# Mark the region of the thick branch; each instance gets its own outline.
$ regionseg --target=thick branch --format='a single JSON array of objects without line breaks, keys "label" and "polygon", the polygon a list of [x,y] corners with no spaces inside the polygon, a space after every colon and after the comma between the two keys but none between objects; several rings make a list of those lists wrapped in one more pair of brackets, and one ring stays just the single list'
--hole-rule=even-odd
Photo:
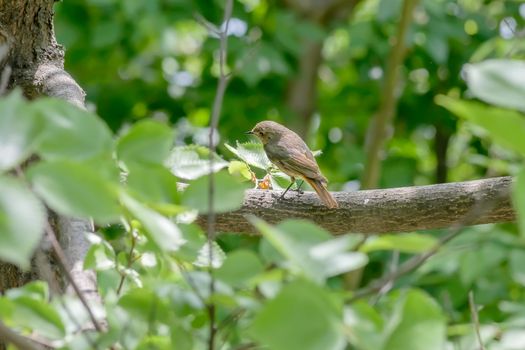
[{"label": "thick branch", "polygon": [[[335,234],[351,232],[372,233],[407,232],[417,230],[435,229],[449,227],[460,221],[473,207],[479,201],[494,201],[495,205],[468,224],[480,224],[513,221],[515,216],[508,193],[512,182],[511,176],[480,180],[424,186],[350,192],[334,192],[333,194],[339,204],[339,209],[327,209],[312,191],[301,194],[289,193],[284,200],[278,201],[280,193],[275,191],[251,190],[247,191],[243,207],[236,211],[216,215],[216,230],[223,232],[236,232],[255,233],[255,230],[246,219],[246,215],[255,215],[271,223],[277,223],[285,219],[309,219]],[[200,216],[197,223],[206,228],[206,216]],[[502,192],[507,194],[502,197]]]}]

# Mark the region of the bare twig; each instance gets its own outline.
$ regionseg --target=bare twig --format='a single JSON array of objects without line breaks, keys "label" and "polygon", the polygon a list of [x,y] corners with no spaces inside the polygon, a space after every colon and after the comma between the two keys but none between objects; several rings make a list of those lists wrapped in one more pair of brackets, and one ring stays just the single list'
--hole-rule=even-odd
[{"label": "bare twig", "polygon": [[401,17],[398,28],[395,44],[392,48],[388,60],[385,75],[385,79],[382,91],[380,105],[377,113],[371,121],[368,131],[366,149],[367,157],[362,179],[362,189],[368,189],[377,187],[381,170],[381,156],[388,134],[388,129],[395,112],[397,99],[396,90],[399,78],[400,68],[405,55],[405,41],[408,29],[412,20],[412,12],[418,0],[404,0]]},{"label": "bare twig", "polygon": [[10,343],[14,345],[19,349],[28,350],[42,350],[46,348],[40,346],[31,341],[27,338],[15,332],[8,327],[0,320],[0,340],[9,344]]},{"label": "bare twig", "polygon": [[[377,304],[381,298],[391,290],[394,285],[395,280],[392,278],[385,283],[378,292],[373,301],[372,304]],[[389,265],[389,273],[391,277],[395,277],[395,272],[398,268],[400,254],[399,251],[393,251],[392,254],[391,261]]]},{"label": "bare twig", "polygon": [[[128,259],[126,267],[128,269],[130,269],[135,260],[134,260],[133,256],[136,243],[136,239],[134,230],[132,228],[131,233],[131,246],[128,255]],[[126,272],[121,272],[121,277],[118,288],[117,289],[117,295],[120,295],[126,276]]]},{"label": "bare twig", "polygon": [[478,315],[477,307],[475,303],[473,291],[471,289],[468,294],[469,305],[473,324],[475,331],[478,343],[479,343],[479,350],[485,350],[485,349],[481,335],[480,331],[480,327]]},{"label": "bare twig", "polygon": [[45,231],[48,239],[57,258],[57,261],[59,265],[76,294],[86,310],[96,330],[103,333],[103,328],[96,318],[94,313],[76,282],[73,278],[67,265],[67,259],[58,241],[54,232],[49,223],[45,223]]},{"label": "bare twig", "polygon": [[213,269],[213,243],[215,239],[215,222],[214,199],[215,194],[214,179],[214,155],[216,148],[215,135],[216,135],[225,92],[229,78],[225,73],[225,66],[227,62],[228,29],[233,8],[233,0],[227,0],[225,4],[223,19],[223,24],[219,33],[220,46],[219,53],[219,75],[216,93],[212,109],[209,134],[209,163],[210,167],[208,189],[208,217],[207,234],[209,263],[208,270],[210,277],[209,294],[210,300],[207,305],[209,321],[209,329],[208,350],[215,350],[215,339],[217,331],[216,324],[216,309],[213,300],[213,296],[215,292],[215,279]]},{"label": "bare twig", "polygon": [[496,197],[489,201],[479,200],[465,216],[449,229],[447,234],[441,237],[434,247],[424,253],[414,256],[399,266],[399,268],[383,277],[374,281],[367,286],[357,291],[349,300],[350,303],[364,297],[381,291],[387,284],[394,283],[396,280],[419,267],[435,254],[448,242],[457,236],[462,232],[463,228],[473,221],[479,216],[493,208],[497,204],[499,199],[508,195],[508,188],[499,190]]}]

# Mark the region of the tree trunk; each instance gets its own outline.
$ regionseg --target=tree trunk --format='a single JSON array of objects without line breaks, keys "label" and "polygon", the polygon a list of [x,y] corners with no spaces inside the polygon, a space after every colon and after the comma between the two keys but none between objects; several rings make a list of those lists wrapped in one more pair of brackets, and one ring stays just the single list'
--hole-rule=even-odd
[{"label": "tree trunk", "polygon": [[[0,0],[0,72],[12,71],[8,86],[10,90],[16,87],[22,88],[25,96],[31,99],[43,95],[61,98],[83,109],[85,93],[69,74],[64,69],[64,52],[61,46],[56,42],[53,25],[54,15],[53,7],[55,0]],[[89,248],[89,243],[86,239],[85,232],[93,230],[89,221],[66,218],[59,218],[57,226],[59,237],[68,260],[69,267],[74,280],[86,291],[86,298],[94,303],[100,303],[100,298],[97,293],[92,292],[97,290],[94,271],[82,271],[81,267],[86,253]],[[31,273],[23,273],[9,264],[0,264],[0,290],[16,287],[37,276],[42,279],[47,276],[41,276],[42,269],[36,269]]]}]

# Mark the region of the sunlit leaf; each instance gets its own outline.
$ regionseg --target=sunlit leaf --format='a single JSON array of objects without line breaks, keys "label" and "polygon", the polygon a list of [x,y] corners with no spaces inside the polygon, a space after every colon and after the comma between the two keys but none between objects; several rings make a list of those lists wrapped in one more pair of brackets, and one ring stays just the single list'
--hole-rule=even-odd
[{"label": "sunlit leaf", "polygon": [[136,162],[150,164],[162,164],[167,158],[173,143],[173,133],[171,129],[164,124],[150,120],[145,120],[135,124],[118,140],[117,147],[117,154],[118,158],[128,164]]},{"label": "sunlit leaf", "polygon": [[429,234],[409,233],[402,233],[400,234],[391,234],[378,236],[369,238],[361,247],[360,251],[367,253],[378,250],[394,250],[406,253],[417,253],[424,252],[434,247],[437,243],[437,239]]},{"label": "sunlit leaf", "polygon": [[112,184],[107,181],[92,168],[79,163],[64,161],[50,161],[36,164],[29,169],[28,176],[35,190],[46,202],[52,208],[61,214],[78,217],[93,217],[97,222],[104,223],[117,221],[120,213],[116,191]]},{"label": "sunlit leaf", "polygon": [[515,111],[486,106],[480,103],[456,99],[442,95],[436,96],[436,103],[446,108],[460,117],[470,121],[484,128],[493,139],[493,140],[501,145],[519,153],[525,156],[525,138],[522,136],[525,135],[525,118],[519,113]]},{"label": "sunlit leaf", "polygon": [[418,290],[410,290],[397,301],[393,313],[390,318],[390,322],[385,327],[386,332],[383,349],[394,350],[418,350],[422,349],[431,350],[441,350],[445,347],[446,333],[446,320],[440,307],[432,298],[423,292]]},{"label": "sunlit leaf", "polygon": [[251,172],[249,167],[245,162],[237,161],[231,161],[228,167],[228,171],[231,175],[239,177],[244,180],[252,180],[252,172]]},{"label": "sunlit leaf", "polygon": [[0,99],[0,172],[10,169],[24,161],[35,150],[35,146],[38,142],[38,137],[43,126],[41,119],[28,107],[29,103],[22,98],[20,91],[16,90],[6,97]]},{"label": "sunlit leaf", "polygon": [[115,253],[112,246],[106,241],[100,240],[99,244],[92,244],[86,255],[84,259],[84,269],[104,270],[116,267],[115,266]]},{"label": "sunlit leaf", "polygon": [[44,207],[40,202],[31,192],[27,187],[17,180],[6,177],[0,177],[0,259],[18,265],[24,269],[29,267],[31,257],[41,239],[44,229],[46,214]]},{"label": "sunlit leaf", "polygon": [[[173,148],[165,164],[167,165],[173,174],[180,178],[184,179],[193,180],[210,173],[209,149],[205,147],[196,145],[177,147]],[[225,161],[216,154],[213,154],[213,172],[216,172],[228,166],[228,162]]]},{"label": "sunlit leaf", "polygon": [[210,249],[210,245],[205,241],[204,245],[199,249],[196,260],[192,263],[196,266],[208,268],[208,267],[217,268],[221,267],[226,257],[226,255],[219,245],[214,241],[212,241],[211,250]]},{"label": "sunlit leaf", "polygon": [[49,294],[46,283],[41,282],[32,282],[19,288],[9,290],[5,297],[9,303],[8,309],[10,311],[7,317],[12,325],[18,327],[26,327],[43,336],[50,339],[61,339],[65,334],[65,327],[57,311],[48,303]]},{"label": "sunlit leaf", "polygon": [[[247,184],[240,182],[235,178],[225,172],[220,172],[214,175],[214,183],[213,210],[218,213],[232,211],[241,207],[244,199],[244,194]],[[204,176],[192,182],[182,194],[182,204],[197,210],[201,213],[207,213],[209,202],[209,176]]]},{"label": "sunlit leaf", "polygon": [[181,232],[175,223],[153,210],[147,207],[127,194],[122,192],[120,197],[122,202],[132,215],[140,221],[144,226],[147,232],[160,249],[168,251],[176,251],[186,242]]},{"label": "sunlit leaf", "polygon": [[319,227],[309,222],[298,220],[288,220],[276,226],[272,226],[259,219],[251,218],[250,220],[261,233],[265,239],[261,244],[261,254],[267,261],[280,264],[284,266],[290,266],[296,271],[301,271],[303,275],[317,282],[323,282],[326,278],[357,269],[367,264],[368,260],[367,256],[360,252],[349,252],[355,243],[355,239],[349,235],[335,238]]},{"label": "sunlit leaf", "polygon": [[151,164],[147,166],[143,165],[134,164],[128,167],[129,172],[126,181],[129,188],[131,190],[142,199],[148,202],[159,203],[169,203],[174,204],[178,202],[179,198],[179,194],[177,186],[177,178],[167,169],[160,165]]},{"label": "sunlit leaf", "polygon": [[525,75],[525,62],[520,60],[498,59],[491,59],[479,63],[469,64],[464,67],[466,75],[467,85],[474,96],[488,103],[503,107],[525,111],[525,81],[523,78]]},{"label": "sunlit leaf", "polygon": [[272,165],[266,154],[261,143],[249,142],[243,143],[239,143],[237,140],[236,147],[233,147],[227,144],[224,145],[239,158],[248,164],[255,167],[261,169],[266,170]]},{"label": "sunlit leaf", "polygon": [[31,109],[36,113],[42,116],[45,124],[37,151],[40,156],[46,159],[69,159],[82,160],[102,154],[111,152],[112,142],[112,133],[104,122],[94,114],[79,108],[65,101],[56,99],[45,98],[37,100],[31,104]]}]

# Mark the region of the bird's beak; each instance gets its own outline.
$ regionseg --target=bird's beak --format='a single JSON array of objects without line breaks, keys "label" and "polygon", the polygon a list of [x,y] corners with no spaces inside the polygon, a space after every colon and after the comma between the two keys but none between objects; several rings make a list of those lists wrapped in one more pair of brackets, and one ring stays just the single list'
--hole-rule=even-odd
[{"label": "bird's beak", "polygon": [[245,132],[245,134],[251,135],[255,133],[254,132],[250,130],[250,131]]}]

